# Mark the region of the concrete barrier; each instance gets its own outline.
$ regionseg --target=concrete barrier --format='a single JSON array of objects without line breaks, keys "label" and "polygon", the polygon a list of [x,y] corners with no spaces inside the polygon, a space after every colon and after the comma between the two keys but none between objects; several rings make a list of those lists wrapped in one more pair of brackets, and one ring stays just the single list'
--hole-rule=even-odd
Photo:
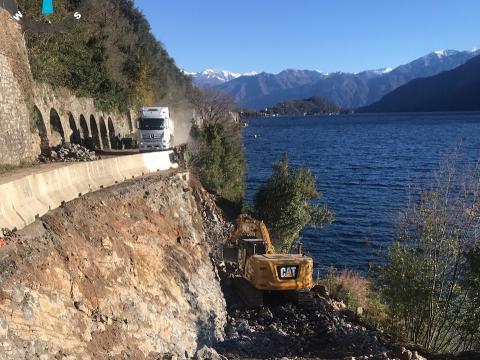
[{"label": "concrete barrier", "polygon": [[0,228],[15,229],[20,229],[34,222],[36,218],[43,215],[49,211],[58,207],[64,202],[68,202],[84,194],[139,176],[154,172],[179,167],[173,160],[173,151],[166,151],[124,156],[90,162],[75,163],[47,171],[31,174],[0,184]]}]

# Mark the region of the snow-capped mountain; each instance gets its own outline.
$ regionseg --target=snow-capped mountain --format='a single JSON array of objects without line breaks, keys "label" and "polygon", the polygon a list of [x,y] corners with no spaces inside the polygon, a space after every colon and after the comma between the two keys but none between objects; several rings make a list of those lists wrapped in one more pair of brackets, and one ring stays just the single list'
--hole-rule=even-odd
[{"label": "snow-capped mountain", "polygon": [[201,88],[209,88],[223,84],[234,79],[236,79],[242,76],[253,76],[258,74],[256,72],[240,73],[232,72],[224,70],[208,69],[198,73],[192,72],[188,72],[184,71],[185,74],[191,76],[195,85]]},{"label": "snow-capped mountain", "polygon": [[314,96],[320,96],[344,108],[356,108],[374,103],[393,90],[415,79],[433,76],[445,71],[454,69],[464,64],[473,57],[480,56],[480,50],[474,49],[469,51],[445,50],[438,50],[417,59],[407,64],[392,68],[385,68],[360,72],[355,74],[342,72],[324,73],[316,71],[289,69],[276,74],[261,73],[253,76],[245,77],[238,77],[215,86],[216,89],[231,96],[237,104],[255,109],[263,109],[283,101],[295,99],[304,99]]},{"label": "snow-capped mountain", "polygon": [[454,50],[437,50],[432,53],[432,55],[438,56],[436,57],[441,58],[447,56],[453,55],[458,53],[458,51]]},{"label": "snow-capped mountain", "polygon": [[[480,89],[480,56],[476,56],[468,61],[464,64],[452,70],[443,72],[431,77],[418,78],[400,87],[389,93],[380,100],[366,107],[358,110],[362,112],[429,112],[440,111],[444,112],[449,111],[480,111],[480,99],[478,95],[478,89]],[[439,51],[434,53],[439,59],[449,55]]]},{"label": "snow-capped mountain", "polygon": [[392,70],[393,72],[393,68],[389,67],[385,67],[387,68],[376,69],[378,70],[371,70],[374,72],[378,74],[387,74],[391,72]]}]

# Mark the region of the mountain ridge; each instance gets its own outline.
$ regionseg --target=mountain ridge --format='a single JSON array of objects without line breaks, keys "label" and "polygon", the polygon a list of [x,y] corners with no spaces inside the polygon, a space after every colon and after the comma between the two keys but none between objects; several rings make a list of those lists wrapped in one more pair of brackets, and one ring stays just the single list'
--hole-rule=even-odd
[{"label": "mountain ridge", "polygon": [[345,109],[362,107],[374,103],[390,92],[414,79],[432,76],[444,71],[458,67],[480,53],[478,49],[468,51],[446,50],[437,50],[403,65],[398,66],[392,69],[388,67],[374,70],[367,70],[356,73],[337,72],[327,73],[316,70],[309,70],[287,69],[275,74],[263,72],[248,76],[240,76],[211,87],[232,97],[238,105],[258,110],[273,106],[283,101],[295,99],[304,99],[319,95]]},{"label": "mountain ridge", "polygon": [[385,96],[379,101],[368,106],[359,109],[358,112],[417,112],[450,111],[480,111],[480,55],[471,59],[464,64],[452,70],[446,71],[431,77],[416,79],[398,88]]}]

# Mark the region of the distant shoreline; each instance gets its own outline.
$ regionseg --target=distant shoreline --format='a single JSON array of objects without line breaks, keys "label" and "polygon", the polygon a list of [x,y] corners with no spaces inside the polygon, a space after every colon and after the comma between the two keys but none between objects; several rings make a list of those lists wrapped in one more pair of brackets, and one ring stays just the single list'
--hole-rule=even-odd
[{"label": "distant shoreline", "polygon": [[297,118],[310,117],[327,117],[350,116],[356,116],[360,117],[365,116],[384,116],[388,115],[403,116],[401,115],[409,116],[413,114],[430,115],[480,115],[480,110],[476,111],[451,111],[443,112],[439,111],[423,112],[422,111],[418,112],[354,112],[346,114],[347,113],[341,113],[329,115],[330,114],[319,114],[297,115],[247,115],[246,119],[275,118],[292,118],[299,117]]}]

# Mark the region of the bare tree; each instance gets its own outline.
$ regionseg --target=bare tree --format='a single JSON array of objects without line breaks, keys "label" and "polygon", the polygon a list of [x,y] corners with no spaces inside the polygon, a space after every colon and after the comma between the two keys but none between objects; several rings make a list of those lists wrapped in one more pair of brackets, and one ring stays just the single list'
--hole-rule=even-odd
[{"label": "bare tree", "polygon": [[401,225],[401,233],[397,242],[390,248],[388,264],[382,274],[384,296],[389,307],[391,327],[400,335],[434,352],[469,350],[479,346],[480,319],[477,314],[476,320],[472,316],[472,295],[475,290],[466,281],[469,277],[470,267],[467,255],[480,246],[480,169],[478,165],[467,171],[458,167],[458,157],[453,157],[444,162],[437,174],[434,186],[421,192],[417,201],[405,211]]},{"label": "bare tree", "polygon": [[196,120],[199,126],[203,126],[207,124],[224,124],[230,122],[232,119],[232,113],[235,111],[231,97],[218,91],[210,90],[201,91],[197,89],[193,89],[190,98],[196,112]]}]

